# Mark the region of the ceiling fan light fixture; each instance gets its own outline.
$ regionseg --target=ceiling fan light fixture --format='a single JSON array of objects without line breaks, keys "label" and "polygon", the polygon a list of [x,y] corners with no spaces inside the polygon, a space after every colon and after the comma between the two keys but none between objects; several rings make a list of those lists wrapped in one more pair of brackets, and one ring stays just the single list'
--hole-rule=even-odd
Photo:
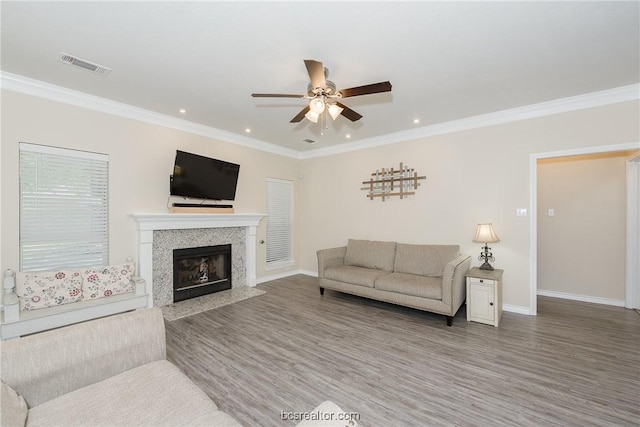
[{"label": "ceiling fan light fixture", "polygon": [[328,107],[328,111],[333,120],[337,119],[344,109],[336,104],[332,104]]},{"label": "ceiling fan light fixture", "polygon": [[320,114],[324,111],[325,107],[325,103],[323,99],[319,97],[315,97],[310,101],[309,106],[311,111],[319,115]]},{"label": "ceiling fan light fixture", "polygon": [[289,123],[300,123],[305,117],[314,123],[321,121],[321,128],[328,129],[328,122],[327,115],[331,115],[332,119],[336,120],[340,115],[353,122],[360,120],[363,116],[347,106],[335,101],[344,98],[374,94],[391,91],[392,87],[391,83],[387,81],[343,89],[338,91],[334,82],[327,80],[328,71],[320,61],[305,59],[304,63],[307,70],[309,81],[306,94],[302,95],[296,94],[268,93],[252,93],[251,97],[264,98],[298,98],[308,100],[308,105],[303,108],[291,119]]},{"label": "ceiling fan light fixture", "polygon": [[319,114],[311,110],[305,114],[305,117],[309,120],[314,123],[316,123],[318,122]]}]

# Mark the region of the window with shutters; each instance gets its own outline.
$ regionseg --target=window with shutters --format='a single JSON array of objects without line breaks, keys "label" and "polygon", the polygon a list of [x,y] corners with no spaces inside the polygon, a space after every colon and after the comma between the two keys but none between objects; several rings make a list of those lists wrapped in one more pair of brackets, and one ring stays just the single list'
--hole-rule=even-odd
[{"label": "window with shutters", "polygon": [[293,206],[293,185],[292,181],[276,179],[267,179],[267,214],[266,259],[266,267],[268,270],[290,266],[294,264],[292,257],[292,228]]},{"label": "window with shutters", "polygon": [[108,265],[108,155],[25,143],[19,143],[20,157],[20,271],[39,271],[90,266]]}]

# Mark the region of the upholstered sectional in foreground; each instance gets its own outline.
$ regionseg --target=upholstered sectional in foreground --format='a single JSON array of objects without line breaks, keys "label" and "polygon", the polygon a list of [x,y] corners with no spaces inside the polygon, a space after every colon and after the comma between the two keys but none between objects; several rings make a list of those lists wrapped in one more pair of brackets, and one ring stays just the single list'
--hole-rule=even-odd
[{"label": "upholstered sectional in foreground", "polygon": [[[117,315],[81,323],[0,343],[1,360],[0,407],[0,426],[84,426],[89,427],[112,426],[172,426],[238,427],[239,423],[228,414],[220,410],[212,400],[178,368],[166,359],[166,342],[164,322],[160,308],[151,308]],[[324,426],[329,427],[358,426],[354,420],[342,421],[344,412],[333,402],[327,400],[308,414],[321,416],[319,420],[301,418],[300,426]],[[278,417],[279,413],[274,412],[264,417]]]}]

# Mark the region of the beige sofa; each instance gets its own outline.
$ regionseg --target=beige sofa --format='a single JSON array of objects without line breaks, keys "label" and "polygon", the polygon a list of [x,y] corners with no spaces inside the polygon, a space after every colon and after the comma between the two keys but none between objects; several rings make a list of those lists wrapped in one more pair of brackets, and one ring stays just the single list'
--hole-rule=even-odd
[{"label": "beige sofa", "polygon": [[319,284],[321,296],[325,288],[379,300],[444,315],[447,317],[447,324],[451,326],[453,318],[465,300],[465,274],[470,268],[471,256],[459,254],[459,245],[420,245],[375,241],[349,239],[347,246],[317,251]]},{"label": "beige sofa", "polygon": [[[0,343],[1,366],[0,377],[0,425],[8,427],[21,426],[190,426],[235,427],[241,425],[229,415],[219,410],[213,401],[173,364],[166,360],[166,343],[164,321],[160,309],[152,308],[106,317]],[[343,421],[348,414],[331,401],[326,401],[309,413],[309,419],[290,413],[290,419],[303,420],[297,426],[332,427],[357,426],[355,421]],[[314,419],[319,413],[321,422]]]},{"label": "beige sofa", "polygon": [[[166,360],[166,342],[163,317],[159,308],[153,308],[107,317],[1,343],[2,425],[55,426],[241,426],[233,418],[218,409],[213,401],[174,365]],[[12,423],[6,421],[10,413],[15,417]]]}]

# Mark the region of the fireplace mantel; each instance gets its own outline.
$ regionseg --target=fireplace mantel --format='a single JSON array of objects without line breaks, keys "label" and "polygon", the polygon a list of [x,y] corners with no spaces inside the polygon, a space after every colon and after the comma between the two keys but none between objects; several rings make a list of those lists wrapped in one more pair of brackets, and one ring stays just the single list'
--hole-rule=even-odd
[{"label": "fireplace mantel", "polygon": [[[153,234],[157,230],[184,230],[188,229],[242,227],[246,227],[246,284],[252,287],[256,285],[256,229],[261,219],[267,215],[263,214],[184,214],[138,213],[130,215],[136,220],[138,228],[138,274],[146,280],[148,295],[153,296]],[[152,296],[149,300],[149,306],[154,305]]]},{"label": "fireplace mantel", "polygon": [[187,229],[196,228],[245,227],[257,226],[262,218],[267,214],[193,214],[189,213],[183,214],[169,214],[151,213],[149,214],[132,214],[131,216],[137,220],[139,231],[146,230]]}]

